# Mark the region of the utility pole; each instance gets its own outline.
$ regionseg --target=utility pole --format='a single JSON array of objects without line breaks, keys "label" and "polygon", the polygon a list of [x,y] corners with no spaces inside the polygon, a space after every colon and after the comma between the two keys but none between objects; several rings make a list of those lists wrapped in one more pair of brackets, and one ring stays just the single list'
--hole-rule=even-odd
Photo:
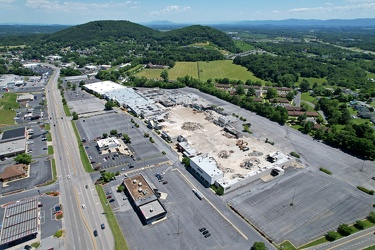
[{"label": "utility pole", "polygon": [[296,187],[294,190],[293,198],[292,199],[292,203],[291,201],[290,206],[293,206],[294,205],[293,201],[294,203],[295,192],[296,194]]}]

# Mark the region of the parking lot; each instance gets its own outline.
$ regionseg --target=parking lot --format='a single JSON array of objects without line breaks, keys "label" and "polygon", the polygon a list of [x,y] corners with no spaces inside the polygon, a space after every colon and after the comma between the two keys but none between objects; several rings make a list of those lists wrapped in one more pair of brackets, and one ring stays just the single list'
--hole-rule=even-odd
[{"label": "parking lot", "polygon": [[[34,134],[28,141],[27,149],[28,153],[32,155],[32,162],[29,169],[29,177],[11,182],[5,187],[2,185],[0,185],[0,194],[11,192],[22,189],[27,190],[44,183],[52,179],[52,173],[50,159],[48,156],[47,143],[44,139],[42,139],[45,135],[45,131],[41,129],[39,125],[35,124],[31,126],[26,127],[34,130]],[[13,158],[8,158],[5,160],[0,162],[0,172],[6,167],[14,164]]]},{"label": "parking lot", "polygon": [[[132,117],[128,115],[115,113],[116,112],[108,112],[108,113],[97,115],[82,119],[79,119],[76,124],[82,139],[85,138],[86,142],[84,143],[85,149],[94,167],[99,165],[102,169],[118,166],[128,169],[131,165],[136,167],[160,162],[168,160],[154,144],[144,137],[142,130],[141,130],[131,125],[133,125],[130,121]],[[126,155],[117,154],[117,152],[113,152],[105,154],[99,154],[96,140],[105,133],[109,134],[110,130],[116,129],[118,133],[128,134],[131,140],[131,144],[126,144],[134,155],[134,159]]]},{"label": "parking lot", "polygon": [[[110,203],[115,213],[130,249],[233,249],[245,249],[249,248],[249,243],[225,220],[204,200],[199,200],[192,191],[191,187],[187,184],[185,180],[178,172],[171,169],[169,163],[164,165],[144,170],[135,171],[131,174],[143,174],[147,180],[152,182],[160,191],[167,194],[166,199],[160,201],[165,205],[167,212],[167,219],[153,225],[144,226],[127,199],[123,200],[124,194],[119,194],[114,191],[118,183],[109,184],[105,187],[105,191],[111,190],[116,200],[115,202]],[[156,173],[165,173],[162,178],[169,183],[163,185],[155,176]],[[198,230],[205,227],[212,236],[206,237]]]}]

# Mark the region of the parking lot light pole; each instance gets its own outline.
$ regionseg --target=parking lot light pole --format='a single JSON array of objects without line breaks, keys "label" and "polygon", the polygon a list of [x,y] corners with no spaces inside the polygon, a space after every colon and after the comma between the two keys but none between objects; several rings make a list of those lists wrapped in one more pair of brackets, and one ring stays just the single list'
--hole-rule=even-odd
[{"label": "parking lot light pole", "polygon": [[293,206],[294,205],[293,201],[294,203],[295,192],[296,194],[296,187],[294,190],[293,198],[292,199],[292,203],[291,201],[290,206]]}]

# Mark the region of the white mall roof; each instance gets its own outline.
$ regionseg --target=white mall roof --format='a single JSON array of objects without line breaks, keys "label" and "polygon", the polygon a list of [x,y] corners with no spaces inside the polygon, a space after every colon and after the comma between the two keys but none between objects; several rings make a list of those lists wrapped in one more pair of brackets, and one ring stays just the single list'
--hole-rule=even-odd
[{"label": "white mall roof", "polygon": [[215,161],[210,157],[204,156],[205,155],[200,155],[189,159],[193,162],[198,166],[204,171],[204,172],[210,176],[215,176],[223,173],[221,170],[217,168],[217,165]]}]

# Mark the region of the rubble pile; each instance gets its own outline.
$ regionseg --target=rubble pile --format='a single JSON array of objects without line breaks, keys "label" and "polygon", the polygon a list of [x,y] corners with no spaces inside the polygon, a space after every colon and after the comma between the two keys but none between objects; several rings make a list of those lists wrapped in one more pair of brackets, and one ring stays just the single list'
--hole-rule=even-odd
[{"label": "rubble pile", "polygon": [[221,158],[225,158],[225,159],[229,157],[232,152],[233,154],[233,150],[228,151],[226,150],[222,150],[218,153],[218,157]]},{"label": "rubble pile", "polygon": [[240,165],[241,168],[244,168],[250,170],[254,168],[254,167],[258,167],[259,163],[260,165],[260,160],[256,158],[251,158],[249,159],[245,159]]},{"label": "rubble pile", "polygon": [[232,173],[235,171],[233,169],[224,167],[220,164],[218,164],[218,168],[222,171],[224,172],[222,173]]},{"label": "rubble pile", "polygon": [[255,150],[254,151],[248,154],[248,156],[262,156],[263,154],[264,153]]},{"label": "rubble pile", "polygon": [[203,125],[199,124],[201,123],[190,122],[186,122],[182,125],[181,129],[190,131],[194,131],[199,129],[203,129]]},{"label": "rubble pile", "polygon": [[242,178],[243,180],[244,176],[244,175],[237,173],[235,175],[234,173],[231,177],[231,179],[240,178]]}]

